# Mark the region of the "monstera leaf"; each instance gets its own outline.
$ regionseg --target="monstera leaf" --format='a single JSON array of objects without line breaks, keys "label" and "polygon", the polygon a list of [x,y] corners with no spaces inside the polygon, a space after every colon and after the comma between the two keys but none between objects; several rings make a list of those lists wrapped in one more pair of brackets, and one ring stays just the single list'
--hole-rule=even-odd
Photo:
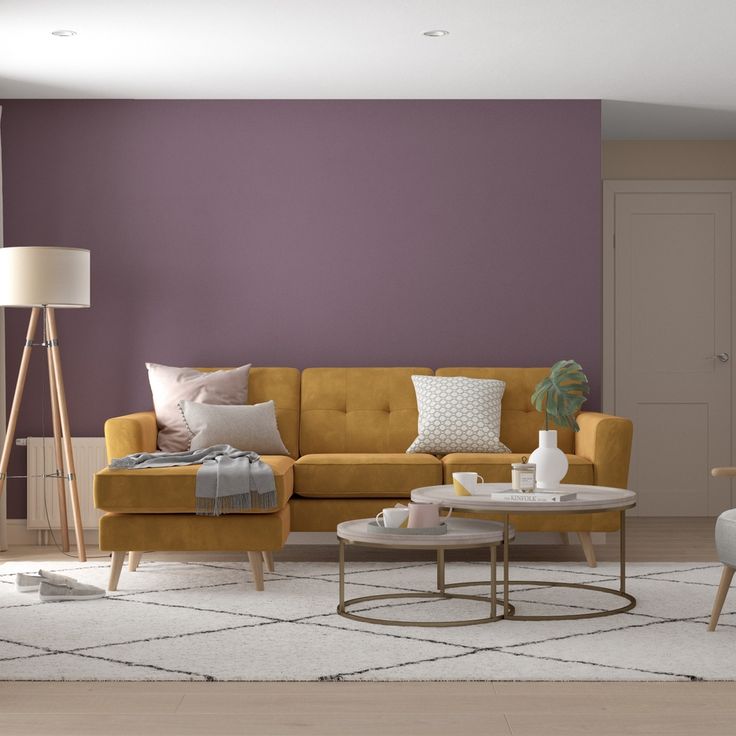
[{"label": "monstera leaf", "polygon": [[545,413],[545,429],[549,428],[550,417],[558,427],[572,429],[577,432],[579,427],[575,419],[576,414],[586,400],[589,390],[588,380],[581,367],[575,360],[563,360],[556,363],[552,368],[548,377],[539,382],[534,391],[531,398],[532,403],[537,410]]}]

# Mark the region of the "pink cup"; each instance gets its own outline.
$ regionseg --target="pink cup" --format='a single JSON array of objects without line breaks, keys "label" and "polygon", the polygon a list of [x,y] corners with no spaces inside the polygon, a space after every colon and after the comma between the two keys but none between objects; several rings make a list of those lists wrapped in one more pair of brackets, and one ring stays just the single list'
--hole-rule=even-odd
[{"label": "pink cup", "polygon": [[440,505],[431,503],[412,503],[408,503],[409,513],[408,528],[423,528],[439,526],[442,521],[449,518],[452,512],[451,510],[445,517],[440,517]]}]

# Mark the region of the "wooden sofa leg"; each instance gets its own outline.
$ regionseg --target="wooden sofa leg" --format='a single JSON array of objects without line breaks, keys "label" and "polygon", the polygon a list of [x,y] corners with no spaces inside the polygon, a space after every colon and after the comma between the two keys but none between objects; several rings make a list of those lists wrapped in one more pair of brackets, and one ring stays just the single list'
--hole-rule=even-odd
[{"label": "wooden sofa leg", "polygon": [[590,533],[581,531],[578,534],[588,566],[593,567],[597,567],[597,563],[594,549]]},{"label": "wooden sofa leg", "polygon": [[108,585],[108,590],[112,591],[116,591],[123,564],[125,559],[126,551],[114,551],[112,555],[110,573]]},{"label": "wooden sofa leg", "polygon": [[142,552],[130,551],[128,555],[128,568],[130,572],[135,572],[137,569],[140,562],[142,556]]},{"label": "wooden sofa leg", "polygon": [[264,591],[263,559],[263,555],[260,551],[252,552],[248,551],[248,555],[256,591]]},{"label": "wooden sofa leg", "polygon": [[723,564],[722,574],[719,587],[715,599],[708,631],[713,632],[716,628],[721,612],[724,603],[734,575],[735,569],[730,566]]},{"label": "wooden sofa leg", "polygon": [[561,542],[564,545],[570,545],[570,541],[568,532],[560,532]]},{"label": "wooden sofa leg", "polygon": [[274,572],[275,568],[274,569],[274,564],[273,553],[270,551],[263,551],[262,553],[267,572]]}]

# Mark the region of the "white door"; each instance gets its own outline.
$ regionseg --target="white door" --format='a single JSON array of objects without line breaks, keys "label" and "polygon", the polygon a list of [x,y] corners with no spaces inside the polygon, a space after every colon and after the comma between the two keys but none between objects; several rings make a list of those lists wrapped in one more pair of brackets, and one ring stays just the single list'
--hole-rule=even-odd
[{"label": "white door", "polygon": [[681,182],[682,191],[616,192],[614,200],[614,397],[616,414],[630,417],[634,423],[634,443],[629,485],[639,493],[638,509],[641,515],[712,516],[732,506],[730,480],[711,478],[709,470],[716,465],[731,465],[732,277],[732,191],[698,191],[698,183]]}]

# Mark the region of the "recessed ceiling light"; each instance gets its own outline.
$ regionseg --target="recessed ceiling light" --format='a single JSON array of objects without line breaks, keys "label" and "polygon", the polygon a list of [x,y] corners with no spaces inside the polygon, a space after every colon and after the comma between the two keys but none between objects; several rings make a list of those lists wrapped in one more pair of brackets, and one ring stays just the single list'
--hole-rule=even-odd
[{"label": "recessed ceiling light", "polygon": [[51,31],[51,35],[62,37],[69,37],[76,36],[77,32],[73,30],[63,29]]},{"label": "recessed ceiling light", "polygon": [[449,31],[445,30],[431,30],[423,32],[423,35],[430,37],[443,37],[449,35]]}]

